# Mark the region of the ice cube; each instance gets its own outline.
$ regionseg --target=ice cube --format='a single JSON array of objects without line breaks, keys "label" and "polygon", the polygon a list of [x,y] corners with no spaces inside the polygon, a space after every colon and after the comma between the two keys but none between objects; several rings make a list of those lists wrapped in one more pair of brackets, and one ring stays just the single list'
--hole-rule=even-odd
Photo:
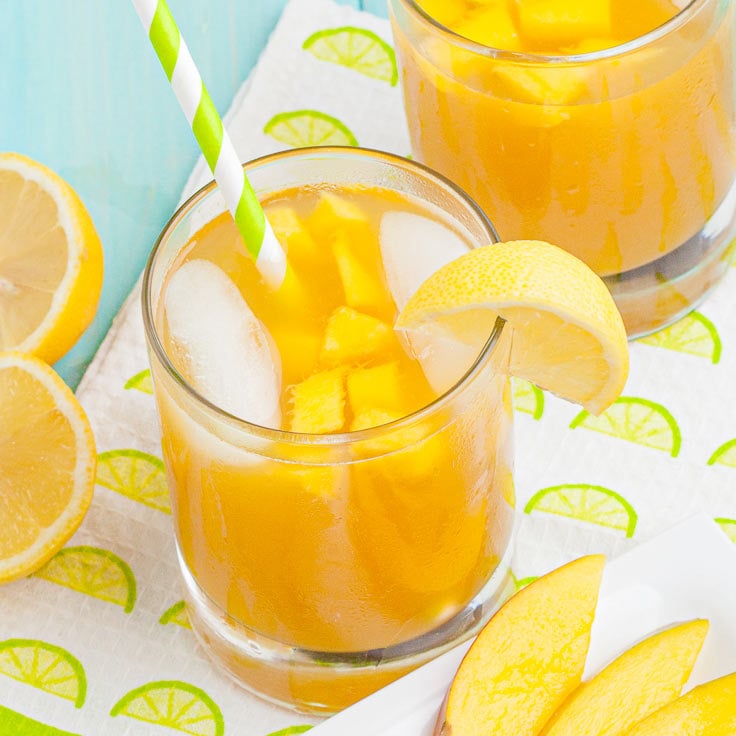
[{"label": "ice cube", "polygon": [[[460,236],[442,223],[416,214],[398,211],[389,211],[383,215],[380,228],[380,242],[383,264],[389,289],[400,312],[422,283],[433,273],[451,261],[468,252],[469,248]],[[402,333],[401,338],[407,349],[419,362],[432,389],[440,395],[453,386],[471,366],[478,353],[478,349],[454,340],[429,326],[425,330]]]},{"label": "ice cube", "polygon": [[429,327],[421,331],[406,332],[402,337],[402,342],[407,346],[408,352],[417,359],[428,382],[434,392],[440,396],[457,383],[473,364],[480,351],[480,347],[475,347],[453,339],[438,330]]},{"label": "ice cube", "polygon": [[264,325],[252,312],[233,281],[214,263],[200,258],[185,262],[171,277],[164,296],[165,313],[175,366],[201,395],[225,411],[253,423],[274,428],[280,427],[281,362],[276,346]]},{"label": "ice cube", "polygon": [[460,236],[444,225],[434,220],[416,214],[398,211],[389,211],[383,215],[380,227],[380,243],[382,258],[389,289],[400,312],[420,285],[433,273],[443,266],[467,252],[469,248]]}]

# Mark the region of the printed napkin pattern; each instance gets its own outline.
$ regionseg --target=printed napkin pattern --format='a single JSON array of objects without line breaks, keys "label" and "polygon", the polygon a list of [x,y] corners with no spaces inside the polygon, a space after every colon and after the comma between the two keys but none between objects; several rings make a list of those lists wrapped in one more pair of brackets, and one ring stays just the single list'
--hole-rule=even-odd
[{"label": "printed napkin pattern", "polygon": [[[307,731],[315,719],[289,713],[243,692],[210,663],[190,629],[181,597],[170,509],[160,453],[159,434],[144,346],[138,287],[122,309],[77,392],[93,424],[99,452],[96,498],[84,523],[66,547],[39,572],[0,590],[0,733],[27,733],[35,736],[157,734],[285,736]],[[632,345],[632,370],[623,398],[598,419],[521,381],[515,382],[518,533],[513,570],[519,586],[562,563],[587,552],[620,553],[698,511],[706,511],[736,543],[736,268],[731,268],[725,282],[700,308],[673,327]],[[237,95],[225,120],[242,160],[290,147],[320,144],[361,145],[407,155],[410,151],[388,22],[323,0],[292,0],[251,77]],[[202,160],[190,176],[182,200],[211,178]]]}]

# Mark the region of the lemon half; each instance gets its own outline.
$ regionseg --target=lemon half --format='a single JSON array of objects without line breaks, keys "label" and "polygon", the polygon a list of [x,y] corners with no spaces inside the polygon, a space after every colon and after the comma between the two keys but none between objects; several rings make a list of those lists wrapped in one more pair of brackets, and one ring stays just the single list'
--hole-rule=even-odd
[{"label": "lemon half", "polygon": [[59,550],[79,526],[91,502],[94,486],[96,460],[95,443],[89,422],[80,404],[61,378],[46,364],[28,353],[0,352],[0,530],[0,582],[16,579],[38,569]]},{"label": "lemon half", "polygon": [[11,153],[0,153],[0,350],[16,350],[33,353],[49,363],[55,362],[70,349],[93,319],[99,300],[103,279],[103,250],[93,223],[83,203],[71,187],[50,169],[22,155]]}]

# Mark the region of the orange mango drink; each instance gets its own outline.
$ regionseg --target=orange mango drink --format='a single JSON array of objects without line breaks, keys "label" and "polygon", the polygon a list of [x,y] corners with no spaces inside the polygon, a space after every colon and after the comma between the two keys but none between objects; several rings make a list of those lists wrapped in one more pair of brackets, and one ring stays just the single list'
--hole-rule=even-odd
[{"label": "orange mango drink", "polygon": [[212,186],[194,197],[169,224],[147,273],[149,344],[179,551],[193,626],[205,645],[240,682],[269,699],[316,712],[342,708],[478,630],[506,582],[503,559],[510,542],[513,513],[507,330],[496,328],[480,354],[450,343],[411,343],[394,329],[394,318],[427,274],[464,252],[495,239],[484,215],[448,184],[410,162],[374,153],[311,154],[307,152],[272,157],[248,169],[267,215],[287,253],[289,269],[284,285],[275,293],[264,282],[243,247],[230,215],[218,213]]},{"label": "orange mango drink", "polygon": [[630,335],[644,334],[676,319],[691,308],[725,272],[736,227],[734,124],[734,3],[700,0],[684,3],[655,0],[391,0],[392,19],[414,156],[458,183],[484,207],[503,239],[541,238],[566,248],[604,277],[621,310]]}]

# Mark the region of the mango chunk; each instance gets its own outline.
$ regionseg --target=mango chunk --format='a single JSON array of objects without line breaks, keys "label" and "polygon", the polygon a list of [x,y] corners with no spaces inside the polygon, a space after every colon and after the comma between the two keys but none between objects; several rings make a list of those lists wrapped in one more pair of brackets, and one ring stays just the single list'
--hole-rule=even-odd
[{"label": "mango chunk", "polygon": [[378,269],[377,257],[373,263],[369,263],[371,253],[365,250],[360,251],[352,244],[344,230],[336,233],[333,245],[333,252],[337,265],[347,304],[355,309],[381,315],[393,311],[393,305],[383,284]]},{"label": "mango chunk", "polygon": [[300,314],[309,311],[313,302],[313,297],[310,291],[306,286],[302,274],[296,270],[291,260],[287,260],[286,270],[283,283],[273,294],[284,313],[293,313]]},{"label": "mango chunk", "polygon": [[492,48],[513,51],[521,50],[521,44],[518,31],[513,21],[506,2],[487,5],[456,24],[453,29],[457,34],[476,42]]},{"label": "mango chunk", "polygon": [[[366,429],[383,425],[401,418],[402,413],[378,408],[365,408],[360,413],[356,413],[350,425],[350,431],[360,431]],[[398,439],[390,440],[382,440],[378,439],[371,442],[371,446],[375,452],[389,452],[402,446]]]},{"label": "mango chunk", "polygon": [[348,400],[354,415],[358,417],[375,409],[402,413],[403,396],[398,363],[390,362],[373,367],[356,369],[349,372],[347,376],[347,388]]},{"label": "mango chunk", "polygon": [[459,2],[448,2],[448,0],[418,0],[418,4],[427,15],[446,27],[451,28],[455,28],[457,24],[461,19],[464,11],[463,4]]},{"label": "mango chunk", "polygon": [[345,424],[345,371],[342,367],[315,374],[292,387],[293,408],[291,417],[290,430],[296,432],[320,434],[340,432]]},{"label": "mango chunk", "polygon": [[336,499],[348,493],[350,476],[348,467],[344,465],[328,465],[326,466],[297,466],[286,470],[291,480],[296,480],[303,491],[311,495],[321,497],[326,500]]},{"label": "mango chunk", "polygon": [[328,192],[321,192],[318,204],[306,219],[306,225],[318,243],[326,246],[332,239],[337,231],[341,230],[353,235],[357,232],[365,231],[370,238],[370,221],[366,213],[355,203],[338,195]]},{"label": "mango chunk", "polygon": [[[377,437],[361,442],[361,452],[382,456],[369,460],[371,467],[393,482],[400,478],[402,482],[413,482],[436,474],[438,467],[448,467],[451,459],[447,456],[448,442],[445,433],[438,433],[425,438],[426,431],[423,427],[415,425],[393,430],[387,430]],[[350,431],[358,431],[384,425],[402,418],[406,412],[375,408],[364,410],[354,416],[350,426]]]},{"label": "mango chunk", "polygon": [[359,312],[349,307],[343,306],[337,308],[329,318],[324,336],[321,353],[321,360],[324,365],[357,364],[388,353],[397,345],[397,340],[390,326],[375,317]]},{"label": "mango chunk", "polygon": [[583,68],[567,67],[525,67],[513,65],[501,65],[493,72],[497,81],[501,83],[508,98],[520,102],[538,105],[548,105],[557,106],[573,104],[589,90],[589,71]]},{"label": "mango chunk", "polygon": [[586,38],[608,36],[611,31],[611,0],[517,0],[517,7],[520,33],[525,42],[533,46],[537,46],[544,50],[554,50],[563,45],[580,41]]},{"label": "mango chunk", "polygon": [[322,260],[326,249],[320,249],[301,218],[294,209],[286,205],[275,205],[267,207],[267,217],[278,240],[284,247],[289,258],[293,258],[301,262],[312,262]]},{"label": "mango chunk", "polygon": [[271,333],[282,356],[289,356],[288,361],[282,362],[282,373],[284,385],[294,384],[303,380],[314,372],[317,366],[322,343],[322,337],[318,332],[314,332],[287,325],[277,325],[272,328]]},{"label": "mango chunk", "polygon": [[[411,426],[400,429],[389,431],[364,443],[365,450],[376,455],[387,455],[383,458],[370,460],[376,468],[380,467],[391,470],[386,475],[391,476],[395,474],[399,468],[403,471],[402,476],[416,463],[417,458],[422,458],[428,440],[423,440],[423,429],[418,426]],[[384,425],[402,418],[406,414],[402,412],[376,408],[369,408],[354,416],[350,426],[350,431],[358,431]]]}]

